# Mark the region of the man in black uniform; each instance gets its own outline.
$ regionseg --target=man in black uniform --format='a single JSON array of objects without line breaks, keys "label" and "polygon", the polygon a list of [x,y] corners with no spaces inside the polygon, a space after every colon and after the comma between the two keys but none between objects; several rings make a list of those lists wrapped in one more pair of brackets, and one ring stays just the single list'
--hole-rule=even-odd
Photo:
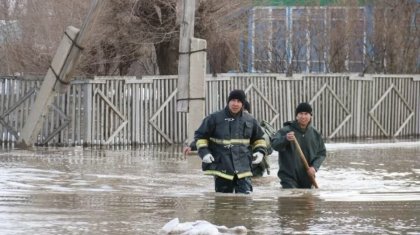
[{"label": "man in black uniform", "polygon": [[245,103],[246,97],[243,90],[234,90],[229,94],[228,101],[228,105],[222,110],[211,114],[205,118],[200,126],[195,132],[195,140],[199,156],[202,160],[202,168],[206,175],[213,175],[215,180],[215,191],[225,193],[240,193],[249,194],[252,190],[252,185],[250,177],[252,176],[251,167],[252,164],[259,164],[267,153],[266,147],[266,143],[263,136],[264,134],[258,122],[249,114],[243,111],[243,104]]}]

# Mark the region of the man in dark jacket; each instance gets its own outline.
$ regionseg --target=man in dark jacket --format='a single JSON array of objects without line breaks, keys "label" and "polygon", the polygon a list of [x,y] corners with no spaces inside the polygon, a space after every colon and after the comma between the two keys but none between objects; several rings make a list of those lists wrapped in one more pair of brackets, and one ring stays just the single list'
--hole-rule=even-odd
[{"label": "man in dark jacket", "polygon": [[267,153],[266,147],[266,143],[263,137],[264,134],[258,122],[249,114],[243,111],[243,104],[245,103],[246,97],[243,90],[234,90],[229,94],[228,101],[228,105],[222,110],[211,114],[205,118],[200,126],[195,132],[195,139],[198,153],[202,161],[202,168],[206,175],[213,175],[215,180],[215,191],[225,193],[240,193],[249,194],[252,190],[252,185],[250,177],[252,176],[251,167],[252,164],[259,164]]},{"label": "man in dark jacket", "polygon": [[[281,184],[283,188],[311,188],[312,184],[309,177],[315,177],[316,173],[319,169],[326,156],[326,149],[321,134],[311,125],[312,111],[312,107],[307,103],[300,103],[297,107],[295,112],[296,120],[284,123],[284,127],[277,132],[272,139],[271,144],[273,148],[279,152],[279,164],[280,168],[278,172],[278,176],[281,180]],[[293,141],[297,141],[301,147],[310,168],[306,171],[293,142]]]},{"label": "man in dark jacket", "polygon": [[[270,165],[268,159],[269,156],[273,151],[270,144],[270,134],[275,134],[275,132],[274,131],[269,133],[269,135],[267,132],[272,130],[273,129],[269,123],[265,121],[262,121],[260,125],[261,126],[264,133],[264,138],[266,142],[267,148],[267,155],[264,156],[262,161],[258,164],[252,164],[251,169],[254,178],[257,177],[261,177],[265,175],[266,174],[270,175]],[[183,149],[183,154],[186,155],[190,154],[193,151],[197,151],[196,143],[197,142],[193,141],[189,144],[187,142],[185,146]],[[244,104],[243,105],[243,112],[247,112],[250,113],[251,111],[251,106],[249,102],[245,100]],[[267,128],[271,128],[271,129],[267,129]]]}]

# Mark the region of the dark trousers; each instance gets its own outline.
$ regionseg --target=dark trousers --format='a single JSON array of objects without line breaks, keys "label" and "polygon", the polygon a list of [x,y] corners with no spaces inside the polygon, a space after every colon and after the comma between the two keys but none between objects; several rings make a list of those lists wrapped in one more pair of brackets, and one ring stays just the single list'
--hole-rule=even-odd
[{"label": "dark trousers", "polygon": [[229,180],[216,176],[215,177],[215,190],[216,192],[227,193],[235,193],[250,194],[253,190],[251,180],[251,178],[249,177],[238,179],[236,175],[235,176],[233,180]]},{"label": "dark trousers", "polygon": [[295,188],[306,188],[310,189],[312,185],[310,181],[309,180],[299,181],[299,182],[294,179],[287,177],[281,177],[281,182],[282,188],[286,189]]}]

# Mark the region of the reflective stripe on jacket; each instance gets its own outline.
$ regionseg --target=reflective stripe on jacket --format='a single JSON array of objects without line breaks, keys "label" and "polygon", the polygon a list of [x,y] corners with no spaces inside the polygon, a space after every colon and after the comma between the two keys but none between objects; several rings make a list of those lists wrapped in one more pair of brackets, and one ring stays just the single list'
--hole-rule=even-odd
[{"label": "reflective stripe on jacket", "polygon": [[195,138],[199,156],[203,158],[206,154],[211,153],[216,161],[210,164],[203,163],[202,167],[206,174],[215,175],[222,177],[226,179],[233,180],[235,174],[240,178],[251,176],[252,153],[258,151],[266,155],[266,143],[263,137],[264,133],[256,120],[248,113],[242,112],[236,117],[231,116],[227,106],[225,109],[211,114],[205,118],[200,126],[195,132]]}]

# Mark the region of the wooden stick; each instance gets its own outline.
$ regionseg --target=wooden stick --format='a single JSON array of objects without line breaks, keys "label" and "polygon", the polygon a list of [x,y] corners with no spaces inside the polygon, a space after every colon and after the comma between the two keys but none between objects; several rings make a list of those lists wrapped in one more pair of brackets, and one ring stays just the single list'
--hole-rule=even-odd
[{"label": "wooden stick", "polygon": [[[297,140],[296,139],[292,142],[294,142],[297,150],[298,150],[299,154],[299,156],[301,160],[304,165],[306,171],[308,171],[309,167],[309,166],[303,152],[302,151],[300,146]],[[318,185],[314,177],[308,174],[309,177],[312,184],[316,188],[318,188]]]}]

